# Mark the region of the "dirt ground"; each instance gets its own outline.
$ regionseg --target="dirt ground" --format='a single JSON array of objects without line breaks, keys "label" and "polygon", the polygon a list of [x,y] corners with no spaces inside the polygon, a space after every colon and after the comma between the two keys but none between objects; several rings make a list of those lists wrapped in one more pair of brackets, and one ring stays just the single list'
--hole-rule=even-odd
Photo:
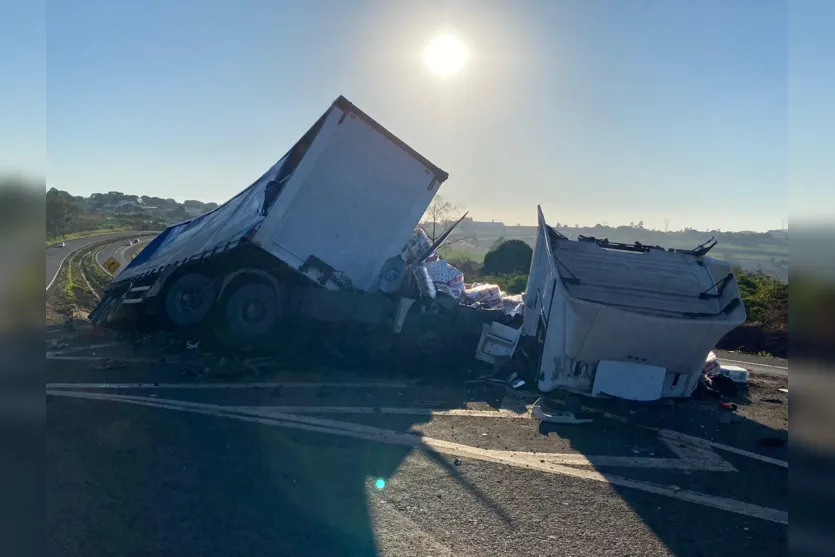
[{"label": "dirt ground", "polygon": [[64,324],[68,319],[86,319],[88,314],[94,309],[99,300],[98,294],[107,282],[94,266],[96,265],[94,256],[99,249],[111,241],[106,241],[82,248],[72,254],[61,268],[52,286],[46,293],[46,325]]}]

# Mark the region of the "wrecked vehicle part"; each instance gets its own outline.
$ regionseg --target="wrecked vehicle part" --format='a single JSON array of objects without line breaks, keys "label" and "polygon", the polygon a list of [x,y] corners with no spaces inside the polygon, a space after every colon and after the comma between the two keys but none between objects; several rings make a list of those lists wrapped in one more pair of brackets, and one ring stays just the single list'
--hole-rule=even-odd
[{"label": "wrecked vehicle part", "polygon": [[[545,393],[560,388],[592,396],[619,395],[595,387],[599,367],[621,369],[625,377],[620,381],[615,370],[606,372],[607,380],[626,391],[634,376],[629,370],[642,366],[665,370],[646,374],[641,396],[689,397],[698,385],[707,354],[725,334],[743,323],[746,316],[739,289],[728,264],[695,253],[683,253],[646,246],[569,240],[547,225],[538,207],[538,230],[525,297],[525,305],[521,345],[529,362],[535,362],[537,388]],[[717,288],[718,279],[723,279],[723,288]]]},{"label": "wrecked vehicle part", "polygon": [[[401,297],[416,298],[415,291],[426,283],[412,278],[411,273],[391,268],[393,256],[400,253],[447,174],[420,155],[344,98],[340,96],[289,152],[249,187],[210,213],[173,226],[162,232],[109,284],[100,303],[89,316],[93,323],[118,329],[167,328],[215,334],[222,342],[236,345],[270,337],[275,328],[305,319],[329,323],[351,322],[380,327],[392,334],[401,328],[414,307],[404,312],[398,301]],[[424,294],[434,299],[434,288]]]}]

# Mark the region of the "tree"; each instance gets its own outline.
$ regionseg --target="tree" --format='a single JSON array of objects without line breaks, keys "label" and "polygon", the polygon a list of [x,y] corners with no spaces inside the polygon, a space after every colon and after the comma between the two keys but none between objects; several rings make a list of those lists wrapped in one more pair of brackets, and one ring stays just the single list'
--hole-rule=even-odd
[{"label": "tree", "polygon": [[445,223],[449,221],[452,214],[458,212],[459,208],[440,195],[436,195],[428,207],[424,215],[424,230],[433,242],[445,229]]},{"label": "tree", "polygon": [[504,242],[487,253],[484,258],[483,271],[488,274],[502,274],[527,273],[530,269],[533,251],[531,247],[525,242],[521,240],[513,239]]},{"label": "tree", "polygon": [[45,221],[47,234],[50,238],[54,238],[60,235],[65,235],[69,230],[70,223],[75,214],[75,209],[71,195],[51,187],[46,193]]},{"label": "tree", "polygon": [[490,250],[494,250],[500,246],[500,245],[506,241],[504,237],[503,236],[499,236],[491,246]]},{"label": "tree", "polygon": [[[428,207],[424,215],[422,224],[420,226],[433,242],[458,219],[461,208],[453,204],[440,195],[436,195]],[[447,238],[444,245],[449,245],[462,242],[473,239],[473,238],[460,235],[456,231]]]}]

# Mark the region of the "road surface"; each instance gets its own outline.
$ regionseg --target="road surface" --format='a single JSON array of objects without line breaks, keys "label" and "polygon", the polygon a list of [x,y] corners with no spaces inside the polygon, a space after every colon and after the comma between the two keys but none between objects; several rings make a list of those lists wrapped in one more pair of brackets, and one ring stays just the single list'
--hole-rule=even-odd
[{"label": "road surface", "polygon": [[48,289],[54,279],[57,275],[63,262],[70,254],[76,250],[91,244],[105,240],[135,237],[136,232],[120,232],[114,233],[103,234],[65,241],[66,246],[62,248],[53,246],[46,249],[46,284]]},{"label": "road surface", "polygon": [[[114,276],[118,275],[132,260],[132,255],[136,253],[147,245],[155,236],[147,236],[138,238],[134,236],[105,246],[96,254],[96,260],[99,265],[103,267],[104,263],[112,256],[120,263],[120,267],[115,271]],[[127,244],[128,240],[135,240],[139,240],[139,244]]]},{"label": "road surface", "polygon": [[[272,363],[255,375],[250,368],[184,347],[177,353],[138,348],[95,332],[47,331],[46,554],[70,556],[295,555],[478,556],[785,555],[788,523],[787,447],[761,446],[761,439],[787,440],[787,396],[778,391],[788,380],[767,375],[753,383],[747,399],[728,423],[713,401],[689,401],[674,405],[624,406],[583,425],[540,424],[526,412],[532,398],[497,385],[452,383],[433,384],[325,370],[301,372]],[[782,399],[782,404],[760,402],[765,397]]]},{"label": "road surface", "polygon": [[789,368],[789,360],[787,359],[733,352],[719,350],[715,350],[716,355],[722,362],[746,368],[753,372],[780,377],[787,377]]}]

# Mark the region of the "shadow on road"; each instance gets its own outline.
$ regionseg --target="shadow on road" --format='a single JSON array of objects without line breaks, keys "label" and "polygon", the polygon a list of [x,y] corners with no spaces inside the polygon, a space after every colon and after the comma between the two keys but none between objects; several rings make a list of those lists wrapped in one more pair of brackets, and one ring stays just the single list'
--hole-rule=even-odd
[{"label": "shadow on road", "polygon": [[[301,430],[259,426],[225,418],[87,400],[50,399],[47,414],[47,539],[49,555],[325,555],[370,556],[379,554],[378,539],[403,526],[391,512],[375,508],[372,493],[396,475],[414,449]],[[593,402],[596,409],[628,416],[630,423],[606,422],[604,435],[584,425],[541,425],[539,434],[568,440],[572,448],[586,455],[612,454],[611,440],[643,455],[656,450],[659,457],[676,457],[657,443],[656,433],[635,425],[670,429],[787,460],[787,447],[758,445],[762,439],[786,440],[786,433],[738,416],[724,424],[714,401],[693,400],[671,407],[658,404],[641,407]],[[786,527],[756,519],[741,522],[727,512],[615,485],[611,486],[674,555],[725,555],[729,547],[747,547],[758,554],[769,555],[785,545]],[[720,456],[736,468],[737,473],[599,468],[601,474],[660,484],[780,509],[787,499],[787,470],[724,452]],[[486,371],[473,366],[471,359],[445,362],[423,351],[391,374],[413,374],[417,370],[432,370],[427,382],[460,387],[448,389],[443,408],[460,408],[474,401],[501,408],[507,389],[492,384],[465,385],[463,381]],[[511,526],[514,518],[487,492],[463,477],[449,456],[423,451],[492,516]],[[406,431],[429,421],[431,416],[397,416],[397,431]],[[560,493],[544,493],[530,505],[542,504],[545,514]],[[335,347],[345,364],[352,348],[344,344]],[[310,367],[323,366],[329,355],[306,360]],[[262,403],[269,404],[274,393],[264,390]],[[154,374],[154,364],[148,364],[143,373]]]}]

